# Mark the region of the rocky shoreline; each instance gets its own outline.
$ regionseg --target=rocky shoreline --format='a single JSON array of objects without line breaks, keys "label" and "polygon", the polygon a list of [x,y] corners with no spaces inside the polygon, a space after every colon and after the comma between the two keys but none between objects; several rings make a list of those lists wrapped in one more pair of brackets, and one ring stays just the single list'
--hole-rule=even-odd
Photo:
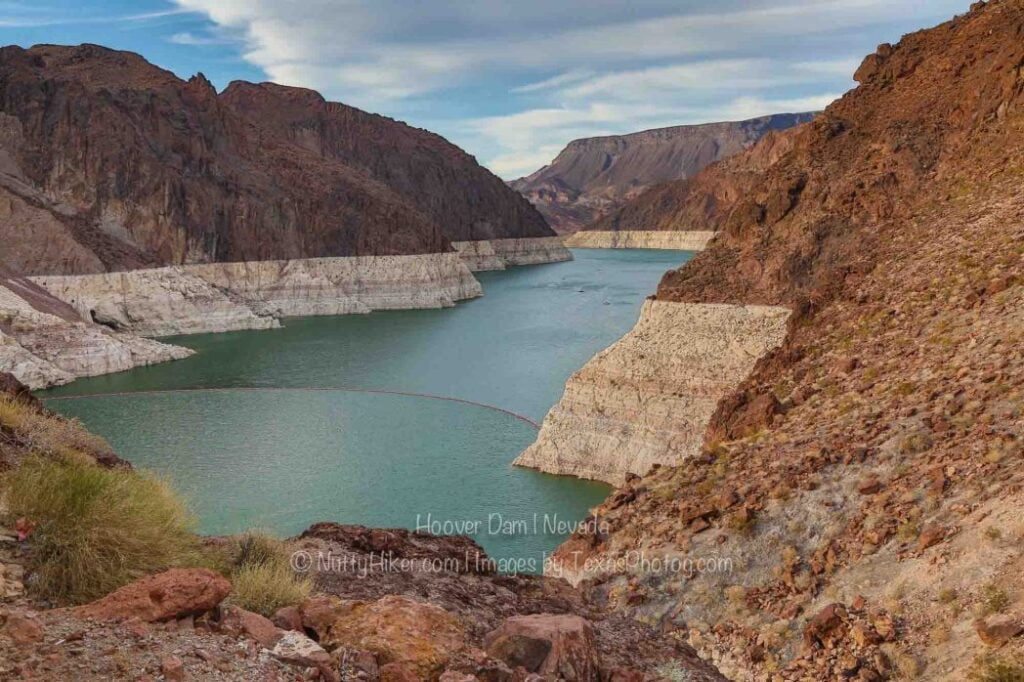
[{"label": "rocky shoreline", "polygon": [[675,303],[648,299],[633,330],[612,346],[598,354],[568,380],[563,398],[548,412],[536,441],[514,463],[552,473],[622,484],[629,474],[643,475],[654,465],[673,465],[697,454],[716,405],[748,376],[756,361],[784,341],[789,310],[783,307]]},{"label": "rocky shoreline", "polygon": [[507,267],[571,260],[572,256],[557,237],[459,242],[459,252],[398,256],[366,256],[186,265],[96,274],[0,278],[0,371],[8,371],[34,390],[64,384],[77,379],[188,357],[193,351],[143,338],[277,328],[282,317],[357,314],[380,310],[417,309],[449,307],[484,293],[471,271],[503,269]]},{"label": "rocky shoreline", "polygon": [[715,235],[715,231],[580,231],[566,238],[564,242],[566,247],[601,249],[611,248],[634,249],[656,249],[698,251],[704,250]]},{"label": "rocky shoreline", "polygon": [[145,336],[162,336],[277,327],[279,317],[365,313],[376,310],[450,307],[460,300],[481,296],[483,291],[456,253],[403,256],[371,256],[191,265],[93,275],[36,277],[31,280],[71,306],[83,317],[120,331],[128,331]]},{"label": "rocky shoreline", "polygon": [[572,255],[563,243],[561,237],[540,237],[534,238],[500,239],[453,242],[453,246],[469,269],[473,272],[503,270],[510,266],[530,265],[560,262],[572,260]]}]

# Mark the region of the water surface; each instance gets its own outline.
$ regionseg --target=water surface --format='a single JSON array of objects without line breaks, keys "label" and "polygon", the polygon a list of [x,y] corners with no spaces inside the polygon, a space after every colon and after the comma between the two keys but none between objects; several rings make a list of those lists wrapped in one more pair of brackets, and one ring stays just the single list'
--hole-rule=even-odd
[{"label": "water surface", "polygon": [[[283,329],[178,337],[167,340],[198,350],[191,359],[84,380],[45,393],[43,397],[94,396],[50,402],[52,408],[79,419],[111,441],[120,455],[137,465],[165,473],[190,498],[204,532],[222,534],[257,526],[292,535],[321,520],[412,528],[445,523],[469,531],[493,557],[538,571],[544,553],[554,549],[570,527],[609,492],[605,485],[514,468],[509,463],[536,437],[535,428],[510,412],[538,423],[560,396],[568,376],[633,326],[643,299],[653,291],[662,274],[691,257],[685,252],[633,250],[576,250],[576,261],[479,274],[485,296],[449,309],[383,312],[364,315],[288,319]],[[350,389],[444,396],[501,408],[504,412],[471,404],[389,393],[360,393]],[[179,389],[233,389],[289,389],[285,390],[218,390],[157,394],[93,396]]]}]

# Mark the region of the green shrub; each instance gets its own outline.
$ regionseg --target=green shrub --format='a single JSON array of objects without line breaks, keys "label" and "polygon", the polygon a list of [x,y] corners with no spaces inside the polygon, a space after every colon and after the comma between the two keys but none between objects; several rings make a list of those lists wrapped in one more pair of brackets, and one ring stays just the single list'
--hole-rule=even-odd
[{"label": "green shrub", "polygon": [[107,469],[79,460],[60,461],[32,455],[0,480],[9,513],[16,518],[25,517],[37,525],[31,537],[29,558],[30,588],[38,597],[60,604],[75,604],[94,600],[139,577],[189,562],[196,554],[196,538],[190,531],[192,520],[184,504],[164,481],[149,475],[126,470]]}]

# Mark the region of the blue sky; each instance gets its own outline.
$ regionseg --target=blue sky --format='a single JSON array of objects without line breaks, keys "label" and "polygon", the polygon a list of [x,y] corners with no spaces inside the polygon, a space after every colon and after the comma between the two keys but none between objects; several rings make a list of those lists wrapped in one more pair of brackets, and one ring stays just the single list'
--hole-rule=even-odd
[{"label": "blue sky", "polygon": [[436,131],[472,153],[498,174],[510,179],[537,170],[573,138],[689,123],[740,119],[773,112],[818,109],[854,85],[850,77],[861,58],[882,42],[895,42],[904,33],[933,25],[967,9],[970,0],[524,0],[509,3],[489,0],[89,0],[0,0],[0,39],[5,44],[90,42],[133,51],[185,78],[200,70],[220,89],[233,79],[268,80],[314,88],[330,98]]}]

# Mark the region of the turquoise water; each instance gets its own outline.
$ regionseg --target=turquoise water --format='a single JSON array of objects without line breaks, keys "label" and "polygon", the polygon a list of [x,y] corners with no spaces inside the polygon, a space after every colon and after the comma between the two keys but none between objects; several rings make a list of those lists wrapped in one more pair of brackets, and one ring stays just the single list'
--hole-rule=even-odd
[{"label": "turquoise water", "polygon": [[[608,486],[511,467],[510,462],[535,438],[537,423],[558,399],[570,374],[632,327],[642,302],[665,272],[691,257],[685,252],[633,250],[577,250],[576,261],[479,274],[485,297],[440,310],[382,312],[369,315],[288,319],[283,329],[179,337],[168,340],[199,351],[188,360],[84,380],[43,393],[43,398],[89,396],[49,402],[52,409],[77,418],[109,439],[123,458],[169,476],[192,503],[203,531],[219,535],[257,526],[285,534],[299,533],[316,520],[468,532],[505,566],[538,571],[542,560],[608,491]],[[353,392],[351,388],[444,396],[502,409],[403,394]],[[176,389],[253,389],[287,390],[227,390],[95,396]]]}]

